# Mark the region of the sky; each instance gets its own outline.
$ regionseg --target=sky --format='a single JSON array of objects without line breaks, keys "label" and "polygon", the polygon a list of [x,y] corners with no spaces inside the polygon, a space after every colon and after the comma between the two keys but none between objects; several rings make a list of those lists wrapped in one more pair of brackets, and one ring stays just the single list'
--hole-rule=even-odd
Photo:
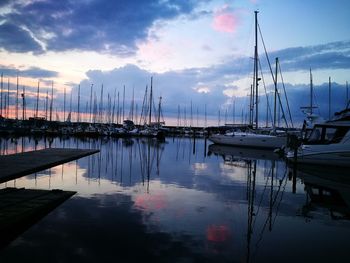
[{"label": "sky", "polygon": [[[249,107],[249,92],[253,74],[254,38],[254,11],[258,10],[258,22],[261,35],[258,42],[262,77],[265,84],[260,83],[259,97],[260,119],[266,118],[266,96],[272,102],[272,79],[264,50],[264,45],[274,72],[275,57],[279,57],[280,69],[278,80],[282,99],[287,96],[292,115],[297,120],[303,117],[299,106],[308,106],[310,98],[310,68],[312,72],[315,100],[319,113],[325,117],[329,116],[328,89],[331,77],[331,112],[344,109],[348,97],[346,83],[350,78],[350,29],[348,15],[350,2],[345,0],[278,1],[274,0],[234,0],[230,1],[216,0],[121,0],[117,1],[101,0],[0,0],[0,71],[3,75],[3,91],[10,85],[10,106],[16,102],[17,74],[19,78],[19,88],[25,87],[27,109],[34,107],[37,87],[40,82],[40,108],[44,110],[46,93],[54,85],[54,108],[59,113],[63,111],[64,89],[68,100],[72,96],[73,111],[77,108],[78,85],[81,91],[80,112],[89,107],[91,84],[97,101],[103,88],[105,110],[119,95],[121,104],[125,85],[125,115],[129,114],[133,94],[140,115],[146,89],[152,77],[155,102],[161,97],[163,114],[170,125],[182,124],[203,125],[205,112],[208,119],[217,124],[246,121]],[[6,104],[4,92],[2,105]],[[286,108],[286,100],[281,102]]]}]

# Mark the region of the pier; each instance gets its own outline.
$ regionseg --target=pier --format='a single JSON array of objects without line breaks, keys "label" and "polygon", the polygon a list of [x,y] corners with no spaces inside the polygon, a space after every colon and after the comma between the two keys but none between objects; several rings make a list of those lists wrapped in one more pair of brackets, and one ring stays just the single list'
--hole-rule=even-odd
[{"label": "pier", "polygon": [[79,149],[46,148],[42,150],[34,151],[30,151],[16,154],[6,155],[0,156],[0,183],[4,182],[37,172],[74,160],[99,152],[99,150]]},{"label": "pier", "polygon": [[0,248],[4,247],[24,231],[29,228],[52,211],[58,206],[76,193],[72,191],[52,190],[36,190],[20,188],[6,188],[0,190],[0,230],[2,234],[0,238]]}]

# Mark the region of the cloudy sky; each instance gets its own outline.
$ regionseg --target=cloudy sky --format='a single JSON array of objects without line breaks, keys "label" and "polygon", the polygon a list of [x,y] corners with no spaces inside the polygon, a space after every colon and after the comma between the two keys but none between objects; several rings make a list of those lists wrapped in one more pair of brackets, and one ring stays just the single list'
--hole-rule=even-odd
[{"label": "cloudy sky", "polygon": [[[217,119],[220,111],[221,122],[231,122],[233,113],[237,122],[247,118],[248,96],[252,79],[254,40],[254,10],[258,10],[259,27],[271,62],[278,56],[284,84],[292,112],[297,118],[301,116],[299,107],[307,105],[309,100],[310,67],[312,69],[316,100],[321,115],[328,116],[328,81],[331,76],[332,90],[332,111],[344,108],[346,104],[346,81],[350,80],[350,35],[349,18],[350,2],[346,0],[310,0],[306,1],[250,0],[126,0],[111,1],[107,0],[0,0],[0,69],[4,76],[4,90],[9,80],[11,93],[10,104],[15,102],[16,78],[18,73],[20,88],[25,84],[28,108],[33,106],[37,84],[40,80],[42,109],[46,94],[53,80],[55,91],[55,110],[62,111],[63,92],[66,88],[68,99],[72,91],[73,107],[77,104],[78,85],[81,84],[81,103],[82,111],[89,100],[91,83],[97,98],[103,84],[105,105],[109,94],[112,102],[115,94],[120,93],[121,100],[125,84],[126,112],[129,112],[130,102],[134,91],[135,104],[140,112],[146,87],[153,75],[153,86],[156,99],[162,95],[163,115],[169,118],[169,124],[176,124],[179,108],[181,119],[189,122],[192,104],[193,119],[203,115],[206,107],[209,118]],[[266,93],[272,91],[271,80],[261,39],[258,46],[265,87],[260,83],[261,108],[262,119],[266,114]]]}]

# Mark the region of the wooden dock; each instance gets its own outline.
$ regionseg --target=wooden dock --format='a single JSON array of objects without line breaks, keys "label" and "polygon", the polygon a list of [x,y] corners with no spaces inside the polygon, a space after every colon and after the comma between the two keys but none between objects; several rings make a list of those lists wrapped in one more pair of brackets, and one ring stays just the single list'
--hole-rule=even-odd
[{"label": "wooden dock", "polygon": [[0,156],[0,183],[1,183],[50,168],[61,164],[81,158],[98,152],[100,150],[78,149],[47,148],[42,150],[32,151],[10,155],[6,155]]},{"label": "wooden dock", "polygon": [[41,219],[58,206],[76,193],[71,191],[53,190],[35,190],[20,188],[6,188],[0,190],[0,249],[8,244],[18,236]]}]

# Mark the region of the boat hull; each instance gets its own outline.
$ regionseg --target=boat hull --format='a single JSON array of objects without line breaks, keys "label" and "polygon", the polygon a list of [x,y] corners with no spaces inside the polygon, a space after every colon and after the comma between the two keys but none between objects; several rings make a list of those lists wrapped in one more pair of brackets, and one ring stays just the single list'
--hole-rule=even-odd
[{"label": "boat hull", "polygon": [[223,135],[220,134],[216,135],[212,135],[208,139],[217,144],[245,147],[261,148],[265,148],[272,149],[280,148],[286,145],[287,141],[287,136],[277,136],[248,134],[228,135]]},{"label": "boat hull", "polygon": [[[322,165],[337,166],[350,167],[350,151],[340,151],[338,152],[325,152],[303,153],[299,153],[298,152],[296,161],[303,164]],[[291,161],[294,162],[295,160],[294,155],[293,157],[291,153],[290,155],[286,157]]]}]

